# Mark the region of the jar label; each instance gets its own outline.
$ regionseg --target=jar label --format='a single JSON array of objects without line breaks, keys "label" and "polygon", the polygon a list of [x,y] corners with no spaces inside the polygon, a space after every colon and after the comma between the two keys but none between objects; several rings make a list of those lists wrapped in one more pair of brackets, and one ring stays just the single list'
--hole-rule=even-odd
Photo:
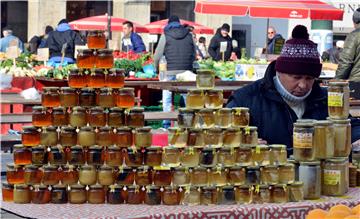
[{"label": "jar label", "polygon": [[339,170],[324,170],[324,184],[327,185],[336,185],[340,183],[341,173],[341,171]]},{"label": "jar label", "polygon": [[328,92],[328,106],[333,107],[343,107],[343,95],[345,94],[338,92]]},{"label": "jar label", "polygon": [[293,137],[293,146],[296,148],[312,148],[313,144],[313,134],[311,133],[300,133],[294,132]]}]

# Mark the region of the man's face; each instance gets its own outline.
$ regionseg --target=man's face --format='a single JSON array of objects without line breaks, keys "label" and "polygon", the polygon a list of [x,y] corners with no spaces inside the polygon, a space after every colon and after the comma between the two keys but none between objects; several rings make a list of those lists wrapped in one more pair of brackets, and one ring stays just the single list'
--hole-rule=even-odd
[{"label": "man's face", "polygon": [[274,29],[270,28],[269,27],[268,31],[267,35],[268,33],[268,38],[271,39],[273,39],[276,33],[276,31]]},{"label": "man's face", "polygon": [[224,37],[227,37],[228,36],[228,32],[226,30],[222,29],[221,31],[221,35]]},{"label": "man's face", "polygon": [[129,36],[132,31],[132,28],[125,24],[124,26],[123,24],[123,32],[125,36]]},{"label": "man's face", "polygon": [[295,96],[300,97],[302,97],[306,95],[311,89],[314,83],[315,79],[315,77],[304,75],[297,75],[282,73],[278,73],[279,78],[281,83],[285,88],[288,92]]}]

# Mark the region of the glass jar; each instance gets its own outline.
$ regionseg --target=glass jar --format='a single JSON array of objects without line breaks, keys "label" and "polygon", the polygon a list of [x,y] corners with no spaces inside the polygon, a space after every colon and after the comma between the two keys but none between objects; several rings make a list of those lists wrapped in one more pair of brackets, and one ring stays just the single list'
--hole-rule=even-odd
[{"label": "glass jar", "polygon": [[190,174],[190,181],[191,185],[199,185],[197,186],[207,185],[209,181],[208,178],[208,169],[204,167],[199,166],[191,169]]},{"label": "glass jar", "polygon": [[161,203],[161,197],[162,199],[161,191],[159,186],[149,185],[147,186],[146,187],[146,191],[144,199],[144,204],[151,205],[160,205]]},{"label": "glass jar", "polygon": [[151,169],[147,166],[140,166],[142,167],[138,167],[135,176],[135,181],[136,185],[144,186],[152,184],[152,173]]},{"label": "glass jar", "polygon": [[217,188],[214,186],[206,186],[201,188],[200,201],[201,205],[213,205],[217,204],[218,200],[217,193]]},{"label": "glass jar", "polygon": [[32,150],[31,159],[31,163],[37,165],[41,165],[47,163],[46,154],[45,148],[42,146],[36,146],[38,147],[33,147]]},{"label": "glass jar", "polygon": [[61,179],[61,174],[62,176],[60,169],[58,172],[58,167],[56,166],[51,165],[47,165],[43,167],[43,171],[42,182],[44,185],[54,185],[58,184]]},{"label": "glass jar", "polygon": [[190,168],[181,166],[182,167],[178,167],[174,168],[173,173],[173,179],[172,181],[173,185],[181,186],[186,185],[190,183],[190,176],[189,169]]},{"label": "glass jar", "polygon": [[65,87],[61,87],[60,100],[60,102],[61,106],[66,107],[71,107],[78,106],[79,104],[79,95],[75,88]]},{"label": "glass jar", "polygon": [[87,36],[87,40],[88,48],[91,49],[101,49],[106,48],[106,37],[104,33],[104,31],[95,30],[93,31],[89,31],[88,35]]},{"label": "glass jar", "polygon": [[94,89],[92,88],[82,88],[80,93],[79,96],[79,106],[88,106],[86,107],[95,106],[96,104],[96,94]]},{"label": "glass jar", "polygon": [[113,90],[110,88],[101,88],[99,92],[97,94],[96,103],[98,106],[105,107],[114,107],[115,105],[115,100]]},{"label": "glass jar", "polygon": [[200,155],[200,162],[199,160],[200,165],[207,167],[215,166],[217,163],[217,156],[216,149],[214,148],[208,147],[204,147]]},{"label": "glass jar", "polygon": [[198,122],[197,126],[203,128],[211,128],[215,126],[215,122],[216,118],[215,110],[213,109],[208,109],[204,108],[206,109],[200,109],[200,111],[196,114],[198,117]]},{"label": "glass jar", "polygon": [[114,144],[120,147],[129,147],[133,145],[133,134],[131,128],[127,127],[116,128],[116,132],[114,135]]},{"label": "glass jar", "polygon": [[21,184],[25,183],[24,174],[24,168],[21,166],[16,165],[11,163],[7,163],[9,164],[6,164],[7,168],[6,172],[6,176],[8,183],[13,184]]},{"label": "glass jar", "polygon": [[295,173],[295,180],[298,181],[299,181],[299,170],[300,162],[295,160],[293,157],[293,155],[292,155],[288,158],[287,162],[292,164],[294,165]]},{"label": "glass jar", "polygon": [[97,178],[96,169],[94,166],[89,165],[85,165],[80,167],[79,176],[79,182],[83,185],[93,185],[97,182]]},{"label": "glass jar", "polygon": [[285,164],[287,161],[287,154],[286,145],[274,144],[269,146],[270,150],[270,164],[273,165]]},{"label": "glass jar", "polygon": [[260,167],[254,166],[248,166],[246,169],[246,184],[252,185],[256,185],[260,184],[261,179],[260,176]]},{"label": "glass jar", "polygon": [[279,183],[279,170],[277,166],[272,165],[268,165],[260,168],[261,178],[261,184],[275,184]]},{"label": "glass jar", "polygon": [[226,169],[223,167],[216,166],[218,167],[212,167],[208,175],[208,180],[209,184],[211,184],[217,186],[223,186],[227,184],[228,183],[227,178],[228,169]]},{"label": "glass jar", "polygon": [[269,165],[270,163],[270,154],[269,147],[266,145],[258,145],[252,147],[252,160],[254,165]]},{"label": "glass jar", "polygon": [[186,185],[182,201],[181,202],[182,205],[200,205],[200,188],[196,186],[189,186],[191,185],[187,186]]},{"label": "glass jar", "polygon": [[197,70],[196,81],[196,83],[197,89],[212,90],[215,86],[215,74],[213,71],[209,70]]},{"label": "glass jar", "polygon": [[247,204],[251,202],[252,193],[253,191],[253,187],[249,185],[242,185],[237,187],[236,186],[235,195],[235,199],[237,204]]},{"label": "glass jar", "polygon": [[13,199],[14,203],[19,204],[23,204],[30,203],[31,201],[31,195],[29,186],[23,184],[19,184],[14,186],[13,195]]},{"label": "glass jar", "polygon": [[246,178],[246,170],[245,166],[235,165],[237,166],[232,166],[228,168],[228,182],[233,185],[241,185],[245,184]]},{"label": "glass jar", "polygon": [[206,146],[221,147],[223,144],[223,132],[221,128],[211,128],[204,131],[204,142]]},{"label": "glass jar", "polygon": [[26,147],[25,147],[21,144],[16,144],[12,147],[14,148],[13,155],[14,163],[17,165],[24,165],[31,164],[32,159],[32,152],[30,148]]},{"label": "glass jar", "polygon": [[137,185],[129,185],[131,186],[127,186],[126,189],[127,193],[126,204],[142,204],[144,202],[145,192]]},{"label": "glass jar", "polygon": [[218,204],[220,204],[231,205],[236,204],[235,197],[235,191],[234,186],[222,186],[218,193]]},{"label": "glass jar", "polygon": [[162,147],[158,146],[153,146],[146,148],[145,159],[145,165],[152,167],[156,166],[160,166],[162,161]]},{"label": "glass jar", "polygon": [[34,106],[32,109],[32,125],[38,127],[52,126],[52,116],[50,112],[46,110],[48,109],[47,108],[40,106]]},{"label": "glass jar", "polygon": [[188,131],[187,146],[191,147],[201,147],[205,145],[204,133],[202,129],[198,128],[190,128]]},{"label": "glass jar", "polygon": [[205,107],[208,108],[219,109],[223,107],[224,100],[223,97],[223,90],[217,89],[214,89],[206,91],[205,98]]},{"label": "glass jar", "polygon": [[61,126],[65,126],[69,124],[69,116],[65,108],[63,107],[54,107],[52,113],[52,122],[53,126],[57,126],[55,127]]},{"label": "glass jar", "polygon": [[110,69],[107,75],[106,79],[106,83],[107,87],[114,88],[120,88],[124,87],[125,81],[125,70],[123,69]]},{"label": "glass jar", "polygon": [[188,133],[186,129],[175,127],[170,127],[168,130],[168,144],[169,146],[184,147],[186,146],[188,138]]},{"label": "glass jar", "polygon": [[134,107],[135,103],[135,99],[134,88],[122,88],[118,90],[120,91],[119,92],[116,103],[116,106],[122,108],[130,108]]},{"label": "glass jar", "polygon": [[95,142],[96,145],[104,146],[108,146],[113,145],[113,135],[114,133],[112,128],[110,127],[100,127],[96,133],[96,137]]},{"label": "glass jar", "polygon": [[91,204],[104,204],[105,202],[105,191],[101,185],[95,184],[97,185],[92,185],[90,186],[88,191],[87,192],[87,202]]},{"label": "glass jar", "polygon": [[85,186],[77,184],[73,185],[71,185],[71,188],[68,194],[69,202],[69,203],[74,204],[82,204],[86,203],[87,199],[86,190]]},{"label": "glass jar", "polygon": [[[24,176],[24,180],[25,184],[30,185],[40,184],[42,179],[43,173],[39,166],[31,165],[27,165],[26,167],[25,165]],[[9,182],[9,179],[8,180]]]},{"label": "glass jar", "polygon": [[182,152],[180,156],[180,161],[182,166],[189,167],[194,167],[199,165],[200,156],[201,150],[202,152],[202,147],[185,147]]},{"label": "glass jar", "polygon": [[112,68],[114,64],[114,61],[113,50],[109,49],[99,49],[98,51],[97,49],[96,63],[97,64],[95,64],[97,68],[101,68],[108,69]]},{"label": "glass jar", "polygon": [[240,145],[241,139],[241,130],[237,128],[228,128],[223,131],[223,145],[225,146],[234,147],[238,147]]},{"label": "glass jar", "polygon": [[104,70],[100,68],[95,68],[97,69],[92,69],[90,74],[89,77],[89,81],[88,86],[91,88],[101,88],[105,87],[105,74]]},{"label": "glass jar", "polygon": [[172,172],[170,168],[171,167],[159,166],[155,166],[153,170],[153,181],[154,185],[161,186],[166,186],[171,184],[172,180]]},{"label": "glass jar", "polygon": [[80,146],[74,146],[70,148],[72,149],[71,150],[70,155],[68,160],[69,164],[78,165],[83,165],[85,162],[85,155],[82,147]]},{"label": "glass jar", "polygon": [[41,100],[41,105],[44,107],[55,107],[60,106],[60,101],[59,88],[57,87],[44,87],[43,90]]},{"label": "glass jar", "polygon": [[53,146],[57,145],[58,141],[58,133],[56,127],[50,126],[49,127],[43,128],[41,133],[40,136],[40,144],[42,145],[49,146]]},{"label": "glass jar", "polygon": [[40,144],[40,133],[36,127],[32,126],[23,126],[23,131],[21,137],[23,146],[36,146]]},{"label": "glass jar", "polygon": [[181,194],[178,187],[176,186],[166,186],[164,189],[162,196],[162,200],[164,205],[179,205],[181,200]]},{"label": "glass jar", "polygon": [[346,81],[331,81],[329,82],[328,91],[328,107],[329,115],[331,118],[338,119],[347,119],[349,115],[349,104],[350,94],[349,83]]},{"label": "glass jar", "polygon": [[68,202],[67,187],[65,185],[59,184],[53,186],[51,192],[51,198],[50,202],[54,204],[64,204]]},{"label": "glass jar", "polygon": [[94,129],[91,127],[81,127],[80,130],[77,135],[78,144],[84,147],[91,146],[96,144],[96,138]]},{"label": "glass jar", "polygon": [[107,150],[105,156],[106,164],[110,166],[119,166],[123,164],[124,156],[122,152],[120,147],[116,146],[109,146]]},{"label": "glass jar", "polygon": [[279,169],[279,183],[283,184],[287,184],[292,183],[295,181],[295,169],[293,164],[283,164],[285,165],[280,165],[278,171]]},{"label": "glass jar", "polygon": [[136,128],[135,132],[134,143],[137,148],[150,147],[152,144],[152,138],[151,127],[143,127],[141,128]]},{"label": "glass jar", "polygon": [[289,190],[286,184],[277,184],[272,186],[272,201],[275,203],[287,203],[289,200]]},{"label": "glass jar", "polygon": [[94,146],[90,146],[87,152],[87,164],[92,165],[97,165],[95,166],[101,165],[105,162],[104,161],[103,147],[95,145]]},{"label": "glass jar", "polygon": [[125,157],[125,163],[127,166],[131,166],[135,167],[142,166],[144,163],[144,154],[142,150],[137,150],[136,148],[132,147],[128,147],[127,150],[127,155]]},{"label": "glass jar", "polygon": [[186,102],[186,107],[190,109],[203,109],[205,104],[205,99],[203,91],[201,90],[193,89],[195,90],[189,90],[187,95]]},{"label": "glass jar", "polygon": [[289,185],[288,190],[289,188],[289,200],[292,202],[300,202],[304,200],[303,182],[301,182],[297,181]]},{"label": "glass jar", "polygon": [[71,185],[76,184],[78,183],[79,175],[78,169],[71,165],[67,165],[63,167],[62,168],[62,184],[67,185]]},{"label": "glass jar", "polygon": [[221,128],[230,128],[232,124],[232,110],[229,108],[220,108],[216,113],[216,126],[220,127]]},{"label": "glass jar", "polygon": [[78,50],[78,52],[76,60],[76,64],[78,68],[85,69],[90,69],[94,67],[95,60],[95,56],[93,52],[93,50],[89,49],[81,49],[83,50]]},{"label": "glass jar", "polygon": [[48,188],[47,186],[43,185],[35,185],[31,191],[31,202],[34,204],[45,204],[50,202],[51,198],[51,192]]},{"label": "glass jar", "polygon": [[309,122],[310,123],[294,123],[293,136],[293,150],[294,158],[299,161],[310,161],[315,159],[315,149],[313,145],[314,131],[314,124]]},{"label": "glass jar", "polygon": [[66,164],[67,161],[66,156],[64,150],[62,146],[52,146],[50,151],[49,153],[48,160],[50,164],[58,165],[62,165]]},{"label": "glass jar", "polygon": [[195,114],[194,110],[185,108],[179,108],[178,111],[179,111],[178,115],[178,119],[177,120],[179,128],[193,128],[195,125]]},{"label": "glass jar", "polygon": [[136,171],[132,169],[134,168],[124,166],[120,166],[119,169],[117,177],[117,180],[118,184],[123,185],[131,185],[133,184],[135,180],[135,177]]},{"label": "glass jar", "polygon": [[81,69],[77,69],[78,68],[74,69],[70,69],[69,72],[68,79],[68,83],[69,87],[74,88],[83,88],[87,86],[88,84],[89,79],[89,75],[84,73],[85,72]]},{"label": "glass jar", "polygon": [[62,127],[60,133],[59,137],[59,141],[62,146],[75,146],[77,143],[77,136],[76,129],[73,127]]},{"label": "glass jar", "polygon": [[350,155],[351,149],[351,128],[350,119],[342,120],[333,120],[331,119],[334,125],[334,156],[337,157],[347,157]]},{"label": "glass jar", "polygon": [[97,173],[98,182],[100,185],[107,186],[114,184],[115,180],[115,175],[112,167],[105,165],[104,165],[100,167]]},{"label": "glass jar", "polygon": [[242,136],[241,137],[241,145],[249,146],[254,146],[258,144],[258,138],[257,127],[253,126],[247,126],[246,128],[245,126],[241,132]]},{"label": "glass jar", "polygon": [[241,146],[235,149],[236,157],[236,163],[239,164],[243,165],[247,165],[247,166],[252,164],[252,150],[251,146]]},{"label": "glass jar", "polygon": [[116,107],[112,107],[114,108],[110,108],[108,115],[108,126],[113,127],[117,127],[124,126],[125,124],[125,114],[124,109],[123,109]]},{"label": "glass jar", "polygon": [[318,161],[311,161],[307,162],[300,162],[299,173],[299,181],[303,182],[304,184],[304,199],[319,199],[321,194],[321,173],[320,162]]},{"label": "glass jar", "polygon": [[316,121],[314,125],[315,130],[314,133],[314,139],[313,146],[315,149],[315,158],[318,159],[325,159],[330,158],[334,156],[334,134],[335,136],[333,124],[331,121],[327,120],[323,120],[321,121]]},{"label": "glass jar", "polygon": [[104,110],[104,108],[100,107],[94,107],[90,109],[89,118],[89,125],[95,127],[102,127],[106,125],[106,114]]},{"label": "glass jar", "polygon": [[271,201],[271,196],[270,189],[268,185],[257,185],[256,184],[255,189],[253,192],[251,203],[253,204],[257,204],[270,203]]},{"label": "glass jar", "polygon": [[144,109],[142,108],[141,108],[136,107],[132,108],[127,116],[127,119],[126,124],[130,127],[135,128],[139,127],[143,127],[145,124]]},{"label": "glass jar", "polygon": [[249,126],[250,116],[249,112],[249,108],[241,107],[235,107],[237,108],[232,108],[232,112],[233,116],[232,120],[232,124],[234,127],[238,127]]},{"label": "glass jar", "polygon": [[325,160],[325,162],[322,171],[322,178],[323,176],[322,183],[322,194],[328,196],[341,196],[345,194],[348,190],[349,182],[349,166],[347,157],[343,158],[336,158]]},{"label": "glass jar", "polygon": [[225,146],[221,148],[220,149],[218,153],[218,164],[227,166],[231,166],[235,164],[236,162],[235,151],[234,147],[231,147]]},{"label": "glass jar", "polygon": [[125,200],[124,192],[123,190],[123,186],[116,184],[114,185],[109,186],[109,188],[107,192],[107,203],[110,204],[123,204]]},{"label": "glass jar", "polygon": [[73,127],[81,127],[86,126],[88,122],[87,119],[86,112],[85,108],[81,107],[74,107],[71,112],[69,116],[69,124]]},{"label": "glass jar", "polygon": [[175,167],[180,165],[180,149],[176,147],[171,146],[167,146],[163,148],[162,163],[163,166]]}]

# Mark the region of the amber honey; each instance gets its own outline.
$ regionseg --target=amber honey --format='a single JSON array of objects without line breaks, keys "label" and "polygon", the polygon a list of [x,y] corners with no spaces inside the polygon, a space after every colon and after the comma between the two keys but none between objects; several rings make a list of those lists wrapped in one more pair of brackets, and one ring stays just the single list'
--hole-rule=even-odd
[{"label": "amber honey", "polygon": [[35,204],[45,204],[50,202],[51,198],[51,193],[47,186],[41,185],[36,185],[31,191],[31,202]]},{"label": "amber honey", "polygon": [[123,128],[117,128],[116,132],[114,135],[114,143],[116,146],[123,147],[128,147],[132,146],[133,142],[133,136],[132,131],[130,128],[126,127],[121,127]]},{"label": "amber honey", "polygon": [[37,127],[49,126],[52,125],[52,116],[50,112],[46,110],[48,109],[47,108],[40,106],[35,106],[33,107],[32,116],[32,124]]},{"label": "amber honey", "polygon": [[62,127],[59,137],[59,141],[62,146],[75,146],[77,143],[77,136],[76,129],[72,127]]},{"label": "amber honey", "polygon": [[69,75],[68,77],[68,81],[69,87],[74,88],[83,88],[87,86],[89,78],[89,75],[84,73],[83,70],[79,69],[70,69]]},{"label": "amber honey", "polygon": [[31,165],[29,165],[25,167],[24,176],[25,184],[30,185],[40,184],[42,180],[43,173],[41,169],[39,169],[39,166]]},{"label": "amber honey", "polygon": [[106,113],[105,113],[103,108],[101,107],[92,107],[89,114],[89,125],[95,127],[101,127],[106,125]]},{"label": "amber honey", "polygon": [[160,166],[162,162],[162,148],[158,146],[154,146],[146,148],[145,161],[145,165],[152,166]]},{"label": "amber honey", "polygon": [[144,109],[142,108],[138,108],[136,107],[131,109],[129,114],[127,115],[127,119],[126,124],[130,127],[134,128],[139,127],[143,127],[145,124]]},{"label": "amber honey", "polygon": [[198,122],[198,126],[204,128],[211,128],[215,126],[216,115],[214,110],[212,109],[201,109],[198,114],[197,114],[199,118]]},{"label": "amber honey", "polygon": [[108,75],[107,73],[106,82],[107,87],[114,88],[120,88],[124,87],[125,81],[125,70],[123,69],[110,69]]},{"label": "amber honey", "polygon": [[250,116],[249,112],[249,108],[241,107],[237,107],[239,108],[233,108],[233,112],[232,125],[236,127],[247,126],[249,125]]},{"label": "amber honey", "polygon": [[42,183],[45,185],[54,185],[58,184],[58,183],[61,179],[62,174],[60,170],[58,172],[58,167],[56,166],[48,165],[43,167],[44,171],[43,172]]},{"label": "amber honey", "polygon": [[21,136],[22,140],[22,144],[25,146],[36,146],[40,144],[40,133],[36,127],[32,126],[23,126],[23,131]]},{"label": "amber honey", "polygon": [[122,185],[132,185],[134,183],[135,177],[135,171],[130,167],[126,167],[120,166],[118,173],[116,179],[117,177],[117,182]]},{"label": "amber honey", "polygon": [[127,196],[126,203],[129,204],[142,204],[144,200],[144,197],[145,193],[139,186],[135,185],[132,185],[127,187]]},{"label": "amber honey", "polygon": [[105,157],[106,163],[110,166],[118,166],[122,165],[124,159],[124,155],[120,147],[116,146],[110,146],[106,152]]},{"label": "amber honey", "polygon": [[51,147],[51,152],[50,150],[48,159],[50,164],[58,165],[62,165],[66,164],[67,161],[65,152],[63,147],[61,146],[55,146]]},{"label": "amber honey", "polygon": [[96,63],[97,64],[95,64],[97,68],[101,68],[108,69],[112,68],[114,64],[114,60],[113,51],[109,49],[99,49],[97,52]]},{"label": "amber honey", "polygon": [[113,137],[114,133],[112,128],[108,127],[101,127],[96,134],[96,139],[95,141],[96,145],[105,146],[109,146],[113,144]]},{"label": "amber honey", "polygon": [[3,182],[2,185],[2,201],[7,202],[13,202],[13,191],[14,187],[13,185],[6,182]]},{"label": "amber honey", "polygon": [[167,186],[166,188],[165,186],[162,196],[163,204],[166,205],[179,205],[181,200],[181,193],[179,192],[179,188],[176,186]]},{"label": "amber honey", "polygon": [[69,124],[69,117],[67,112],[65,108],[63,107],[55,107],[57,108],[53,108],[52,115],[52,122],[53,126],[64,126]]},{"label": "amber honey", "polygon": [[127,149],[127,153],[125,157],[125,164],[129,166],[137,167],[138,166],[142,166],[144,161],[144,154],[142,150],[137,150],[136,148],[130,147]]},{"label": "amber honey", "polygon": [[115,97],[112,89],[110,88],[101,88],[99,92],[97,94],[96,103],[98,106],[105,107],[114,107],[115,105]]},{"label": "amber honey", "polygon": [[42,99],[42,106],[47,107],[55,107],[60,106],[60,99],[58,87],[45,87],[43,88]]},{"label": "amber honey", "polygon": [[190,183],[193,185],[204,185],[208,184],[208,170],[206,168],[198,166],[193,168],[190,173]]},{"label": "amber honey", "polygon": [[130,108],[134,107],[135,103],[135,99],[134,88],[121,88],[123,89],[119,89],[118,98],[117,96],[116,106],[122,108]]},{"label": "amber honey", "polygon": [[17,165],[24,165],[31,164],[31,152],[30,148],[24,147],[24,146],[20,144],[16,144],[15,146],[14,144],[14,153],[13,151],[14,163]]},{"label": "amber honey", "polygon": [[7,164],[6,178],[7,178],[8,183],[13,184],[21,184],[25,182],[24,177],[24,171],[23,167],[17,165],[11,164]]},{"label": "amber honey", "polygon": [[95,60],[95,56],[94,55],[93,50],[89,49],[84,49],[82,50],[78,50],[78,52],[76,62],[78,68],[81,68],[90,69],[94,67]]},{"label": "amber honey", "polygon": [[151,169],[148,168],[150,167],[144,166],[140,167],[138,167],[136,172],[135,179],[135,183],[138,185],[143,186],[152,184],[152,173]]},{"label": "amber honey", "polygon": [[88,86],[92,88],[100,88],[105,87],[105,75],[103,69],[95,69],[90,73]]},{"label": "amber honey", "polygon": [[116,107],[112,107],[114,108],[110,108],[110,110],[108,114],[108,126],[113,127],[117,127],[124,126],[125,124],[125,114],[124,109],[123,109]]},{"label": "amber honey", "polygon": [[202,109],[204,107],[205,103],[205,99],[204,94],[202,90],[190,90],[186,99],[186,104],[187,108],[194,109]]},{"label": "amber honey", "polygon": [[101,204],[105,203],[105,191],[101,185],[91,185],[87,193],[87,199],[88,203],[93,204]]},{"label": "amber honey", "polygon": [[107,203],[110,204],[123,204],[125,199],[124,191],[123,190],[123,186],[116,184],[115,185],[111,185],[108,190],[107,195]]},{"label": "amber honey", "polygon": [[96,94],[94,90],[95,89],[89,88],[82,88],[80,93],[79,96],[79,105],[82,106],[95,106],[96,104]]},{"label": "amber honey", "polygon": [[150,186],[146,186],[146,189],[144,203],[148,205],[160,205],[161,203],[161,198],[162,200],[160,188],[159,186],[155,186],[149,185]]},{"label": "amber honey", "polygon": [[104,163],[104,159],[103,148],[100,146],[95,146],[97,145],[89,147],[89,149],[87,153],[87,164],[92,165],[102,165]]},{"label": "amber honey", "polygon": [[61,106],[66,107],[71,107],[79,105],[79,95],[77,91],[73,88],[67,87],[62,87],[61,89],[60,98],[60,102]]},{"label": "amber honey", "polygon": [[88,35],[87,36],[87,40],[88,48],[93,49],[102,49],[106,48],[106,37],[103,31],[99,31],[95,30],[97,31],[89,31]]},{"label": "amber honey", "polygon": [[156,166],[158,167],[154,167],[153,176],[153,183],[158,186],[166,186],[171,184],[172,180],[172,173],[170,167],[164,167]]},{"label": "amber honey", "polygon": [[79,176],[78,170],[73,166],[71,165],[65,165],[67,166],[63,167],[62,176],[62,184],[69,185],[76,184],[78,182]]}]

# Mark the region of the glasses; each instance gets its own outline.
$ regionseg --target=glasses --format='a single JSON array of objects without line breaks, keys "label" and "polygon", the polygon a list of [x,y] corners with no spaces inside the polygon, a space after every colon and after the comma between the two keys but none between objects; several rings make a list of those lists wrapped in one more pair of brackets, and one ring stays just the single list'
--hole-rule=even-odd
[{"label": "glasses", "polygon": [[274,34],[274,32],[268,32],[268,34]]}]

